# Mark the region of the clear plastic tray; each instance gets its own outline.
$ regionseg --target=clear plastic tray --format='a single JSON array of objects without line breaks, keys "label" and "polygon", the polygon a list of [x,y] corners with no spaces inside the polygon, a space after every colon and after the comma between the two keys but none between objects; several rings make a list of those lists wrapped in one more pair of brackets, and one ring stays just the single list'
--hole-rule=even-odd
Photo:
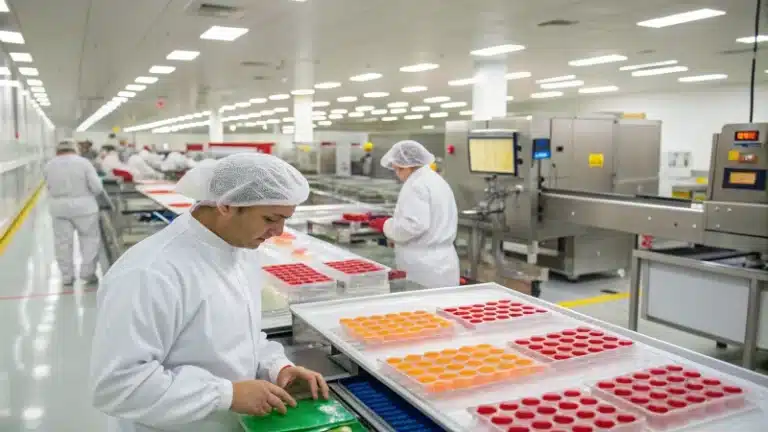
[{"label": "clear plastic tray", "polygon": [[400,357],[390,357],[383,360],[380,365],[383,371],[417,394],[433,396],[448,395],[459,391],[478,388],[515,380],[545,371],[549,367],[532,359],[489,344],[478,344],[432,351]]},{"label": "clear plastic tray", "polygon": [[340,319],[341,329],[352,339],[372,346],[388,344],[412,342],[418,340],[453,336],[455,332],[455,326],[453,322],[422,310],[410,312],[391,313],[383,315],[374,315]]},{"label": "clear plastic tray", "polygon": [[499,403],[476,406],[468,409],[469,413],[480,423],[500,432],[523,432],[552,431],[575,432],[593,432],[609,430],[613,432],[642,432],[645,426],[645,419],[635,413],[621,409],[593,395],[577,389],[571,389],[558,392],[550,392],[537,397],[527,397]]},{"label": "clear plastic tray", "polygon": [[499,327],[521,322],[541,319],[543,317],[548,317],[550,313],[548,309],[523,302],[505,299],[486,302],[462,305],[438,309],[438,314],[457,321],[467,328],[478,330],[491,330]]},{"label": "clear plastic tray", "polygon": [[338,293],[338,286],[335,280],[302,263],[285,264],[264,266],[263,269],[268,280],[270,280],[275,289],[288,297],[290,301],[305,301],[334,298]]},{"label": "clear plastic tray", "polygon": [[388,283],[388,273],[389,269],[375,263],[361,259],[349,259],[345,260],[324,262],[324,271],[331,275],[341,283],[343,289],[350,293],[359,290],[363,290],[369,287],[387,285]]},{"label": "clear plastic tray", "polygon": [[582,366],[595,360],[604,360],[611,356],[619,356],[634,348],[634,341],[606,333],[600,329],[584,326],[566,329],[556,332],[552,332],[519,339],[509,342],[511,348],[545,363],[550,363],[554,369],[562,369]]},{"label": "clear plastic tray", "polygon": [[716,378],[704,376],[695,369],[674,364],[648,369],[595,383],[592,388],[594,393],[622,407],[645,417],[651,430],[659,432],[666,432],[740,413],[753,408],[748,401],[745,389],[725,382]]}]

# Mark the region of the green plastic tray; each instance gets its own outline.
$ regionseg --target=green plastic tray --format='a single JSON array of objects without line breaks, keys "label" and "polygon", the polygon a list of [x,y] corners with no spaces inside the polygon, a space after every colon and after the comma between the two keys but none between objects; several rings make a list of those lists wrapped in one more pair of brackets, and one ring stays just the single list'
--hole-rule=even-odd
[{"label": "green plastic tray", "polygon": [[288,408],[288,412],[285,416],[275,412],[263,417],[249,416],[240,416],[240,422],[246,432],[262,432],[266,431],[275,432],[309,432],[332,431],[335,426],[341,427],[356,422],[356,418],[336,400],[318,400],[306,399],[298,401],[296,408]]}]

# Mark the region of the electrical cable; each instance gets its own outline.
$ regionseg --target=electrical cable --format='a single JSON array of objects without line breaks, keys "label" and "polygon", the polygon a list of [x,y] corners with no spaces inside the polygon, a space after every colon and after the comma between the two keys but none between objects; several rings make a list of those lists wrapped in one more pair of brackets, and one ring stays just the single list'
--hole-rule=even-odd
[{"label": "electrical cable", "polygon": [[760,28],[760,23],[762,0],[756,0],[756,10],[754,28],[753,55],[751,67],[750,90],[749,124],[753,122],[754,116],[755,90],[757,67],[758,43],[759,43],[758,39]]}]

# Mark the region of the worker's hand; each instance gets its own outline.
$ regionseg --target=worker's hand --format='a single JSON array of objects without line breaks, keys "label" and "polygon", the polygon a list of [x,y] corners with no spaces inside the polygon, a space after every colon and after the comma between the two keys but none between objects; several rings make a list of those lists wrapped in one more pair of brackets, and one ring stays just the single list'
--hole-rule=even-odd
[{"label": "worker's hand", "polygon": [[280,371],[277,380],[278,386],[285,388],[292,383],[298,380],[306,382],[309,386],[312,397],[316,400],[320,397],[327,400],[329,396],[329,388],[323,377],[318,373],[302,367],[293,366],[289,366]]},{"label": "worker's hand", "polygon": [[389,218],[378,218],[371,220],[368,224],[370,228],[376,231],[381,232],[383,233],[384,229],[384,225]]},{"label": "worker's hand", "polygon": [[233,400],[230,410],[237,413],[242,414],[260,416],[264,416],[275,410],[282,414],[287,414],[286,404],[291,407],[296,407],[296,401],[282,388],[267,381],[259,380],[247,380],[233,383]]}]

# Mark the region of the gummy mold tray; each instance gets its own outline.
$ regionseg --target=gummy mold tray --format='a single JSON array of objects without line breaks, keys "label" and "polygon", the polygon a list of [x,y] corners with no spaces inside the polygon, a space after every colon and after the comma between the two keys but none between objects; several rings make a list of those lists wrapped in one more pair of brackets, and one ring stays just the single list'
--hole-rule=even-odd
[{"label": "gummy mold tray", "polygon": [[723,417],[742,411],[748,407],[745,390],[740,387],[725,383],[718,379],[703,376],[699,371],[673,364],[640,371],[608,380],[598,382],[592,386],[595,393],[616,404],[646,417],[649,427],[655,431],[669,431],[692,424]]},{"label": "gummy mold tray", "polygon": [[427,312],[420,311],[394,313],[341,319],[340,323],[344,332],[354,339],[370,345],[375,345],[410,341],[414,340],[454,335],[454,324],[450,321]]},{"label": "gummy mold tray", "polygon": [[343,287],[350,291],[388,284],[388,270],[380,265],[361,259],[350,259],[346,260],[325,262],[326,270],[335,278],[340,281]]},{"label": "gummy mold tray", "polygon": [[334,296],[337,291],[337,285],[335,280],[302,263],[263,266],[263,270],[271,278],[276,288],[285,294],[297,300],[312,298],[313,299],[319,296]]},{"label": "gummy mold tray", "polygon": [[391,357],[382,362],[383,369],[413,391],[423,394],[446,394],[454,391],[484,386],[504,381],[517,379],[543,371],[548,367],[532,359],[487,344],[473,345],[460,348],[426,352],[421,355],[408,355],[404,357]]},{"label": "gummy mold tray", "polygon": [[579,327],[522,339],[518,339],[509,343],[510,347],[543,362],[550,362],[556,368],[588,362],[597,357],[603,357],[608,354],[621,353],[633,348],[634,342],[630,340],[607,334],[600,330],[588,327]]},{"label": "gummy mold tray", "polygon": [[562,431],[567,432],[594,432],[608,430],[615,432],[641,432],[645,426],[645,420],[637,414],[622,410],[599,398],[575,389],[548,393],[537,397],[530,397],[494,404],[487,404],[467,409],[476,419],[497,431],[508,432]]},{"label": "gummy mold tray", "polygon": [[498,300],[475,304],[458,306],[438,309],[438,314],[451,318],[459,322],[466,327],[477,330],[540,317],[549,315],[549,310],[544,308],[532,305],[526,303],[509,300]]}]

